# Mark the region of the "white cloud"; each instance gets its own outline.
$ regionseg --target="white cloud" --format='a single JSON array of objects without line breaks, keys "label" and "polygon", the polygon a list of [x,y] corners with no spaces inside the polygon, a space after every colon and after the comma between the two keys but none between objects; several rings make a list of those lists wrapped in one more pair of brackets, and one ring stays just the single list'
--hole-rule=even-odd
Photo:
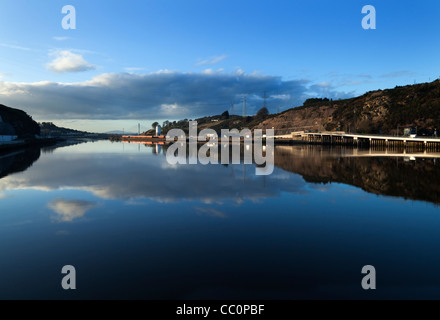
[{"label": "white cloud", "polygon": [[316,86],[326,88],[326,87],[330,87],[331,86],[330,83],[324,81],[324,82],[317,83]]},{"label": "white cloud", "polygon": [[0,79],[0,96],[8,97],[19,96],[24,96],[28,94],[26,90],[25,86],[17,85],[16,83],[12,83],[4,82]]},{"label": "white cloud", "polygon": [[3,47],[25,51],[31,51],[31,49],[29,48],[16,45],[8,44],[4,43],[0,43],[0,46]]},{"label": "white cloud", "polygon": [[271,95],[271,98],[274,99],[280,100],[284,100],[286,101],[291,99],[291,96],[288,94],[282,94],[278,95]]},{"label": "white cloud", "polygon": [[244,70],[240,69],[242,68],[237,68],[237,69],[234,73],[235,75],[240,76],[244,75],[245,74]]},{"label": "white cloud", "polygon": [[329,98],[347,97],[345,93],[336,91],[331,87],[312,85],[306,80],[284,80],[280,77],[260,74],[247,74],[241,69],[229,74],[220,71],[193,73],[184,73],[165,70],[146,74],[134,73],[121,73],[101,74],[88,81],[73,83],[45,82],[31,83],[21,83],[0,81],[0,99],[4,105],[22,109],[38,120],[75,119],[123,120],[130,119],[166,119],[195,118],[201,116],[220,114],[230,107],[231,101],[241,105],[243,95],[248,95],[247,106],[248,114],[254,114],[261,108],[264,92],[273,99],[268,106],[270,111],[274,112],[279,108],[284,109],[302,105],[305,99],[323,95]]},{"label": "white cloud", "polygon": [[201,60],[196,63],[196,66],[211,65],[217,64],[218,63],[226,59],[227,57],[226,55],[223,55],[219,56],[214,56],[207,59]]},{"label": "white cloud", "polygon": [[182,107],[175,103],[173,104],[163,104],[161,105],[161,109],[164,115],[173,116],[180,115],[184,116],[186,114],[184,113],[188,111],[187,109]]},{"label": "white cloud", "polygon": [[138,67],[128,67],[123,69],[125,70],[125,71],[130,73],[131,72],[138,72],[146,70],[144,69],[146,68]]},{"label": "white cloud", "polygon": [[213,74],[216,72],[212,69],[209,68],[202,71],[203,74],[209,74],[207,75],[212,74]]},{"label": "white cloud", "polygon": [[64,37],[66,36],[62,37],[63,36],[59,37],[61,36],[56,36],[52,38],[57,41],[64,41],[70,39],[70,37]]},{"label": "white cloud", "polygon": [[57,51],[49,54],[55,56],[54,60],[46,65],[46,68],[51,71],[56,73],[73,72],[80,72],[97,69],[95,68],[97,67],[89,63],[85,60],[81,54],[76,54],[71,51],[66,50]]},{"label": "white cloud", "polygon": [[228,216],[224,213],[220,211],[213,208],[209,208],[195,207],[195,209],[198,213],[199,214],[204,214],[208,216],[220,218],[224,219]]},{"label": "white cloud", "polygon": [[410,71],[405,71],[405,70],[403,71],[398,71],[385,74],[384,74],[380,77],[387,78],[396,78],[400,77],[411,76],[415,75],[415,73]]},{"label": "white cloud", "polygon": [[96,206],[96,204],[92,202],[80,200],[73,200],[57,199],[53,199],[48,205],[54,212],[58,214],[57,220],[64,222],[70,222],[78,218],[83,217],[86,212]]}]

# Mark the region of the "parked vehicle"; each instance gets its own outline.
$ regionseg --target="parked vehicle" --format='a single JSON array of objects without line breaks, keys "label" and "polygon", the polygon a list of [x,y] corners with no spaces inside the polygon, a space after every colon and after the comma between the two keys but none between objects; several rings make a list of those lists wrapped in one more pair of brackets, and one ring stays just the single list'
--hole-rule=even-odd
[{"label": "parked vehicle", "polygon": [[413,138],[417,137],[417,129],[412,127],[409,127],[404,129],[404,137],[409,137]]}]

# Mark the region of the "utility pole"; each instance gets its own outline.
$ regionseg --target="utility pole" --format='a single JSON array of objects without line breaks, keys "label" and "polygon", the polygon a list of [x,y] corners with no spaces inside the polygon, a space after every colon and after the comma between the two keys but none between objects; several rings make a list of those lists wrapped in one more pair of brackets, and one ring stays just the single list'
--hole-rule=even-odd
[{"label": "utility pole", "polygon": [[138,123],[138,135],[140,135],[140,123]]}]

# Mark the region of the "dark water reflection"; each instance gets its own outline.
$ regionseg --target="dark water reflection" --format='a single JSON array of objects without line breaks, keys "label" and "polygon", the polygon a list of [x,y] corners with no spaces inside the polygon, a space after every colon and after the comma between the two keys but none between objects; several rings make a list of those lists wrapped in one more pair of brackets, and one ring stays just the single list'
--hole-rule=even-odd
[{"label": "dark water reflection", "polygon": [[411,154],[406,154],[381,150],[365,150],[361,151],[342,148],[314,146],[288,147],[278,146],[274,164],[283,169],[301,175],[305,181],[313,183],[329,183],[333,182],[342,183],[359,187],[368,192],[381,195],[401,197],[407,199],[427,201],[438,204],[440,200],[440,153],[426,153],[422,152]]},{"label": "dark water reflection", "polygon": [[[75,145],[38,152],[19,153],[0,159],[0,255],[0,298],[45,298],[68,299],[73,298],[224,299],[377,298],[438,298],[440,283],[438,252],[440,248],[439,165],[433,154],[400,156],[342,149],[300,146],[275,148],[275,172],[269,176],[255,176],[255,165],[169,165],[165,158],[166,148],[122,143],[98,142]],[[379,276],[377,291],[369,292],[361,289],[361,268],[368,264],[375,265]],[[78,291],[66,292],[61,289],[61,267],[68,264],[77,267]]]},{"label": "dark water reflection", "polygon": [[[103,161],[98,157],[88,158],[87,153],[84,159],[76,157],[62,161],[55,158],[48,158],[39,169],[38,173],[33,175],[28,187],[40,185],[53,189],[62,188],[64,183],[68,182],[69,186],[91,190],[105,198],[120,199],[128,199],[142,197],[166,201],[186,199],[203,199],[207,201],[218,199],[233,199],[271,197],[278,196],[281,191],[300,192],[305,182],[299,181],[286,183],[276,175],[269,177],[255,177],[253,170],[244,166],[233,169],[233,165],[213,166],[180,166],[178,176],[164,161],[146,162],[136,158],[122,158],[117,161]],[[422,153],[407,155],[400,153],[385,153],[385,151],[359,151],[348,148],[333,148],[317,146],[276,146],[275,166],[284,170],[300,175],[306,182],[320,184],[341,183],[358,187],[370,193],[381,195],[401,197],[405,199],[428,201],[436,204],[440,203],[440,153]],[[40,148],[16,151],[0,155],[0,177],[28,169],[40,156]],[[137,145],[139,153],[141,147],[154,155],[165,155],[167,147],[159,145]],[[82,142],[75,142],[43,149],[43,153],[51,153],[58,148],[75,145]],[[148,179],[138,173],[148,171]],[[216,184],[210,183],[212,176],[216,176]],[[187,182],[191,180],[192,189],[187,188]],[[88,166],[82,160],[89,161]],[[255,184],[257,179],[260,183]]]},{"label": "dark water reflection", "polygon": [[0,179],[8,175],[18,172],[24,171],[30,167],[33,163],[39,159],[40,155],[40,148],[31,148],[22,150],[4,153],[0,153]]}]

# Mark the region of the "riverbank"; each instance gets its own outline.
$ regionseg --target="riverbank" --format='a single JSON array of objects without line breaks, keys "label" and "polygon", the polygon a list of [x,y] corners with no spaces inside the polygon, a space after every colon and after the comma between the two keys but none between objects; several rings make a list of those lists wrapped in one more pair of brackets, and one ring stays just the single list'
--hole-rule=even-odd
[{"label": "riverbank", "polygon": [[[122,137],[117,138],[113,137],[109,139],[112,141],[120,141],[126,143],[154,144],[170,144],[174,142],[170,141],[167,141],[165,136],[157,137],[156,135],[155,137],[147,136],[126,136],[122,138]],[[273,140],[275,145],[300,145],[311,144],[307,140],[297,139],[277,138]],[[233,143],[234,139],[230,137],[225,139],[220,137],[217,139],[212,141],[208,139],[206,141],[200,140],[195,141],[199,144],[212,142],[216,142],[220,144],[225,143]],[[185,140],[187,142],[191,142],[193,139],[186,137]],[[240,143],[244,143],[243,137],[240,137]],[[250,140],[253,144],[254,139]],[[267,140],[263,137],[263,141]],[[179,141],[176,138],[175,142]]]}]

